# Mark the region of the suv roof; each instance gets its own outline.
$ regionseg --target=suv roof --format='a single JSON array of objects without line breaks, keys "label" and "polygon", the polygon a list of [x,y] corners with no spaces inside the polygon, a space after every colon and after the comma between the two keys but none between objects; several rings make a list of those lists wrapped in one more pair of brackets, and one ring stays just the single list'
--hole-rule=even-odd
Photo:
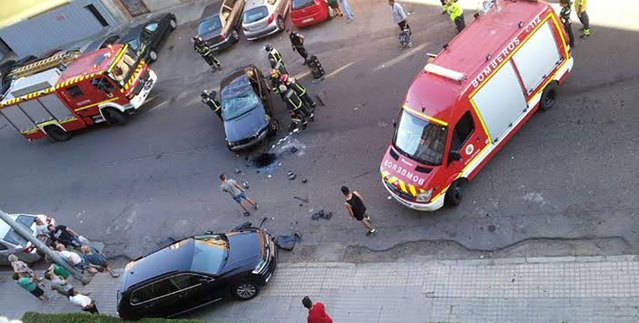
[{"label": "suv roof", "polygon": [[194,238],[188,238],[172,243],[172,244],[145,256],[139,258],[131,262],[127,266],[126,271],[127,275],[123,278],[121,291],[125,291],[132,286],[153,278],[173,272],[186,271],[190,269],[192,263],[194,247]]},{"label": "suv roof", "polygon": [[204,19],[210,17],[210,16],[219,15],[220,10],[221,8],[221,4],[215,3],[210,5],[209,5],[204,8],[202,15],[200,19]]}]

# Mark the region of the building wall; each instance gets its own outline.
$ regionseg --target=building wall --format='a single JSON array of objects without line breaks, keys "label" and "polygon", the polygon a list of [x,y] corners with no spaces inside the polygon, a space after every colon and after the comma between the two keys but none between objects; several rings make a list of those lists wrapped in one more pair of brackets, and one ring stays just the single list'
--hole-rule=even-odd
[{"label": "building wall", "polygon": [[[60,48],[77,41],[87,38],[100,32],[106,27],[118,25],[120,22],[106,7],[100,0],[74,0],[68,4],[11,25],[0,30],[0,37],[14,53],[18,57],[23,57],[29,55],[40,55],[56,48]],[[92,5],[103,19],[101,22],[86,6]]]}]

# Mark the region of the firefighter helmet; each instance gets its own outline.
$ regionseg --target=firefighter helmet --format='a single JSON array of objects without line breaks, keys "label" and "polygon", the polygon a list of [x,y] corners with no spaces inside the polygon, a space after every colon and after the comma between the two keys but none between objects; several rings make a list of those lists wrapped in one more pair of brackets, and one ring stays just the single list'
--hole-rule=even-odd
[{"label": "firefighter helmet", "polygon": [[269,43],[267,43],[264,47],[265,51],[269,52],[273,49],[271,44]]}]

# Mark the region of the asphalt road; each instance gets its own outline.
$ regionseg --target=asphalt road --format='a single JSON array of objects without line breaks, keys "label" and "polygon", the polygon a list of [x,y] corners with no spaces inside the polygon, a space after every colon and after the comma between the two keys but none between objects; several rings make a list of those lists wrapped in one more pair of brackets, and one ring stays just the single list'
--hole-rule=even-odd
[{"label": "asphalt road", "polygon": [[[386,2],[352,1],[357,21],[347,25],[341,18],[303,31],[310,51],[319,56],[330,76],[322,83],[311,83],[307,76],[300,79],[327,104],[318,108],[317,121],[302,133],[289,139],[273,168],[257,169],[251,162],[256,155],[269,149],[267,144],[250,154],[238,156],[227,151],[220,122],[198,99],[201,89],[217,87],[222,77],[240,65],[255,64],[266,71],[267,61],[262,46],[268,41],[281,50],[293,75],[307,71],[282,34],[257,42],[242,41],[221,56],[225,70],[211,74],[189,44],[194,25],[181,26],[166,43],[154,67],[160,80],[143,112],[124,127],[97,126],[77,134],[69,142],[53,143],[46,140],[28,143],[6,124],[0,122],[0,208],[10,212],[46,213],[91,238],[105,242],[108,255],[136,257],[166,242],[167,237],[180,237],[208,230],[227,230],[247,220],[258,223],[262,217],[268,217],[265,227],[278,234],[299,231],[305,236],[295,255],[304,260],[341,258],[358,250],[384,250],[411,242],[432,243],[411,248],[409,254],[421,255],[438,252],[438,242],[457,245],[442,257],[473,256],[467,251],[489,251],[513,248],[526,255],[559,255],[635,253],[639,250],[639,236],[635,229],[639,150],[637,142],[639,71],[639,33],[594,25],[591,39],[576,42],[575,69],[562,89],[555,109],[537,115],[504,147],[467,188],[465,199],[461,206],[432,213],[416,213],[387,198],[378,173],[379,163],[393,133],[392,123],[407,88],[418,71],[425,65],[425,52],[437,52],[454,34],[452,23],[434,6],[410,4],[414,48],[401,51]],[[374,237],[366,237],[363,227],[346,216],[339,188],[344,183],[363,193],[379,233]],[[220,192],[218,174],[222,172],[249,182],[249,195],[260,203],[260,209],[249,218],[243,217],[229,196]],[[311,220],[312,210],[324,209],[335,213],[331,220]],[[282,124],[289,122],[279,98],[274,97]],[[286,171],[293,170],[299,175],[296,181],[288,181]],[[293,154],[287,149],[292,144],[299,150]],[[294,196],[309,200],[305,204]]]}]

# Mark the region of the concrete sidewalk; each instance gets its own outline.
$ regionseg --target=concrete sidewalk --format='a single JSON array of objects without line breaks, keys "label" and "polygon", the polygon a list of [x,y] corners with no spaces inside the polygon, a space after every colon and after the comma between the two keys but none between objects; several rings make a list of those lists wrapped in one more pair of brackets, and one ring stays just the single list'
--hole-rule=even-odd
[{"label": "concrete sidewalk", "polygon": [[[609,322],[639,322],[639,256],[609,257],[513,258],[508,259],[351,264],[345,263],[281,264],[271,282],[256,299],[246,302],[226,301],[194,313],[190,317],[219,322],[305,322],[305,312],[300,299],[307,294],[314,300],[323,302],[335,322]],[[19,288],[5,272],[0,279],[0,313],[11,318],[19,318],[24,311],[62,312],[79,310],[58,296],[47,305],[41,303]],[[102,312],[114,314],[115,309],[117,280],[104,275],[97,275],[91,284],[80,289],[91,292]]]}]

